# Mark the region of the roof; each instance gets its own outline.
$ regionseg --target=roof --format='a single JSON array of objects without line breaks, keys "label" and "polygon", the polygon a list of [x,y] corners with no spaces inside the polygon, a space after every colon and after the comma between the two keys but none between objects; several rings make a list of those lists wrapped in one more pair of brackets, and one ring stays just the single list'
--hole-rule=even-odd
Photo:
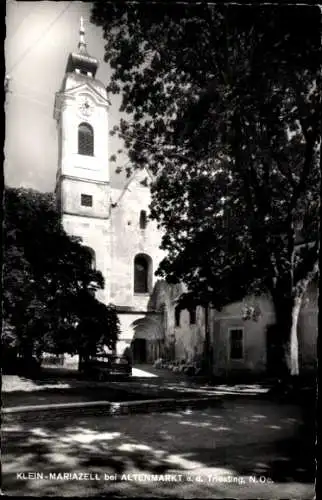
[{"label": "roof", "polygon": [[67,73],[72,72],[76,69],[87,72],[87,71],[92,73],[93,77],[95,76],[97,70],[99,65],[99,60],[91,56],[86,52],[80,53],[79,51],[70,53],[68,58],[65,72]]},{"label": "roof", "polygon": [[[145,167],[146,168],[140,169],[135,169],[132,175],[128,178],[123,187],[124,188],[114,188],[112,189],[113,203],[115,206],[119,205],[122,199],[125,194],[131,183],[138,179],[141,175],[143,177],[142,173],[145,172],[144,177],[144,178],[148,177],[150,181],[154,180],[153,174],[149,171],[149,169]],[[150,184],[148,183],[146,184],[142,184],[142,189],[146,188],[144,189],[150,190]]]},{"label": "roof", "polygon": [[103,83],[96,79],[86,75],[73,72],[69,72],[65,74],[63,79],[60,91],[62,92],[69,89],[79,86],[85,83],[89,85],[95,90],[106,100],[107,96],[107,93],[105,85]]}]

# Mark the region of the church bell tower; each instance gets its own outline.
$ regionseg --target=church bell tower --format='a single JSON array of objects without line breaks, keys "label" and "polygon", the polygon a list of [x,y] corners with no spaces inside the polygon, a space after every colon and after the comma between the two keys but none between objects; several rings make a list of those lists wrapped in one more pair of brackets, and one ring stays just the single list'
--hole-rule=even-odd
[{"label": "church bell tower", "polygon": [[58,139],[58,165],[56,181],[56,193],[57,201],[62,217],[63,226],[68,234],[80,237],[84,245],[90,248],[93,258],[93,265],[102,272],[105,280],[105,289],[98,292],[97,296],[103,303],[108,303],[110,298],[108,286],[109,280],[110,229],[110,185],[108,155],[108,117],[109,103],[105,86],[95,78],[99,63],[97,59],[88,55],[83,20],[81,17],[78,50],[69,54],[64,76],[60,90],[56,94],[54,112],[54,117],[57,123]]}]

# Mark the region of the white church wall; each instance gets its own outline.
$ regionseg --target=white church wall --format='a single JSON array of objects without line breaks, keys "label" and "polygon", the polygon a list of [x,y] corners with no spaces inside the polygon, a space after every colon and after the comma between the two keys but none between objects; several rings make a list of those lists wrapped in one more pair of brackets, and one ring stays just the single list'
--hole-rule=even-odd
[{"label": "white church wall", "polygon": [[[136,181],[130,183],[124,194],[120,191],[114,190],[114,199],[121,199],[116,206],[111,209],[111,299],[114,304],[119,305],[125,305],[139,311],[144,311],[149,309],[150,305],[150,297],[158,278],[154,274],[158,267],[159,263],[163,257],[163,253],[159,248],[161,241],[161,235],[154,221],[148,220],[145,229],[140,229],[140,214],[141,210],[145,210],[149,214],[150,194],[149,188],[144,188]],[[134,259],[137,254],[144,254],[150,257],[152,262],[151,268],[151,285],[148,293],[139,294],[134,292]]]},{"label": "white church wall", "polygon": [[[78,116],[74,110],[74,106],[69,105],[64,107],[61,115],[61,122],[59,126],[61,127],[61,171],[62,175],[79,177],[91,181],[109,182],[108,147],[106,137],[108,137],[108,127],[107,122],[108,116],[107,109],[102,107],[95,111],[93,116],[84,118]],[[88,123],[92,126],[94,135],[94,156],[78,155],[78,128],[79,124],[84,122]]]},{"label": "white church wall", "polygon": [[98,299],[107,304],[110,302],[109,280],[110,259],[109,261],[110,249],[110,237],[106,221],[102,220],[71,216],[65,214],[63,217],[63,225],[67,233],[82,238],[82,244],[94,250],[95,254],[95,264],[97,269],[102,272],[105,282],[105,286],[104,290],[98,290],[97,295]]},{"label": "white church wall", "polygon": [[[61,193],[62,209],[65,213],[72,214],[76,214],[79,216],[88,217],[94,219],[106,219],[106,226],[108,223],[107,219],[108,219],[110,211],[110,201],[108,185],[91,182],[73,177],[69,179],[64,179],[61,186]],[[81,199],[82,194],[92,196],[92,206],[82,206]]]}]

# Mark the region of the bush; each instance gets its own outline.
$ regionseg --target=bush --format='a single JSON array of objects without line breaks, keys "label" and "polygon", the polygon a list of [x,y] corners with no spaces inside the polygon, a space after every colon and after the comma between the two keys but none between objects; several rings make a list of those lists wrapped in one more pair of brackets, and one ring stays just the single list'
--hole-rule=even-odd
[{"label": "bush", "polygon": [[3,347],[2,356],[2,373],[5,374],[11,375],[16,374],[17,370],[17,353],[15,349],[7,348]]},{"label": "bush", "polygon": [[153,366],[156,368],[162,368],[163,360],[163,358],[160,358],[155,361]]}]

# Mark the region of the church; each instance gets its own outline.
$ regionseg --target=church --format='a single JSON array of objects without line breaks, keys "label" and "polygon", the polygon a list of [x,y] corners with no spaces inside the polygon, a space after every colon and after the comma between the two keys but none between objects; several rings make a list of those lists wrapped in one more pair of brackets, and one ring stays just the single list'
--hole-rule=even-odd
[{"label": "church", "polygon": [[151,303],[151,294],[154,288],[156,279],[154,274],[162,258],[162,253],[160,249],[161,237],[155,222],[149,219],[150,190],[148,172],[136,172],[127,182],[123,189],[115,188],[110,183],[109,149],[109,110],[110,104],[105,85],[95,78],[99,63],[97,59],[88,54],[85,39],[84,29],[81,23],[78,51],[69,55],[63,80],[55,99],[54,116],[57,123],[58,141],[58,165],[56,181],[56,198],[62,217],[63,225],[67,233],[81,238],[84,245],[90,249],[93,265],[102,272],[106,288],[97,292],[98,299],[107,304],[111,303],[116,306],[120,322],[121,333],[117,345],[117,352],[122,353],[124,349],[132,344],[134,361],[142,363],[156,359],[161,355],[161,346],[164,337],[163,324],[163,312],[154,308]]},{"label": "church", "polygon": [[[102,272],[105,282],[105,288],[97,293],[97,298],[106,304],[112,303],[116,306],[121,332],[115,350],[121,355],[128,346],[132,349],[134,363],[152,363],[161,356],[190,361],[202,354],[205,337],[205,314],[201,306],[192,311],[179,311],[176,306],[177,301],[184,289],[182,285],[170,286],[154,277],[163,255],[160,246],[162,236],[155,221],[149,219],[149,208],[151,197],[149,184],[151,180],[147,171],[136,171],[122,189],[114,187],[110,180],[109,151],[109,112],[110,104],[105,85],[95,78],[99,62],[87,52],[83,23],[81,23],[78,51],[69,54],[61,86],[55,97],[54,116],[57,123],[58,143],[58,166],[56,180],[56,198],[61,213],[63,225],[67,233],[81,238],[83,244],[90,249],[93,265]],[[242,318],[242,303],[229,305],[220,312],[210,309],[208,317],[213,355],[213,374],[226,374],[232,371],[249,371],[262,372],[267,369],[269,350],[265,334],[266,326],[275,320],[270,301],[263,297],[260,301],[260,319],[256,322]],[[312,299],[301,313],[299,338],[302,365],[310,367],[316,363],[317,307],[316,291],[311,291]]]}]

